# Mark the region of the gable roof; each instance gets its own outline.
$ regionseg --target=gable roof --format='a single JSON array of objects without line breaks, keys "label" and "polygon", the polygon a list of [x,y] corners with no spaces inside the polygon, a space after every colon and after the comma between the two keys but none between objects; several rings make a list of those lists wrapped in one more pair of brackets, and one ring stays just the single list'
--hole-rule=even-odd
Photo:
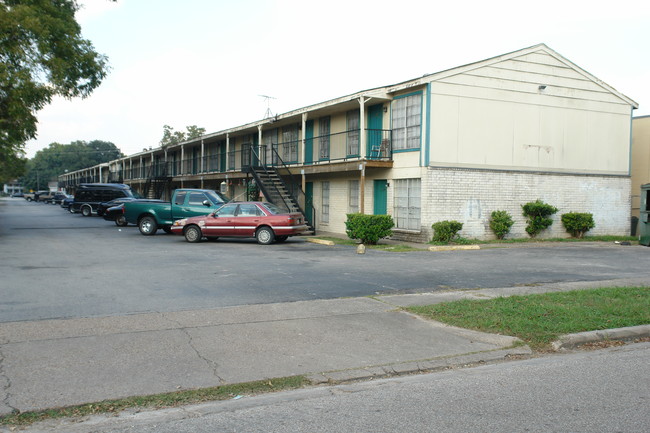
[{"label": "gable roof", "polygon": [[[436,81],[450,76],[460,74],[480,68],[497,64],[505,61],[514,59],[534,53],[541,53],[549,55],[566,67],[571,69],[580,75],[593,82],[607,91],[615,95],[634,108],[638,108],[638,103],[618,91],[614,88],[553,50],[543,43],[473,63],[426,75],[420,79],[426,82]],[[406,84],[406,82],[400,84]]]}]

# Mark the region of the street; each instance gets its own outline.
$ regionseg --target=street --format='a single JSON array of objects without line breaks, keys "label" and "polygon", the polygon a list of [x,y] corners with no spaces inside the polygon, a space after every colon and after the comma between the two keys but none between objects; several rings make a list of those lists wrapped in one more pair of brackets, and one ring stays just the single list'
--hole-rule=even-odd
[{"label": "street", "polygon": [[85,423],[53,421],[35,427],[29,431],[118,433],[248,432],[280,433],[289,432],[446,432],[450,433],[483,432],[646,432],[650,423],[649,403],[650,399],[650,342],[590,352],[586,351],[429,374],[403,377],[337,386],[312,388],[173,409],[105,417],[93,417]]}]

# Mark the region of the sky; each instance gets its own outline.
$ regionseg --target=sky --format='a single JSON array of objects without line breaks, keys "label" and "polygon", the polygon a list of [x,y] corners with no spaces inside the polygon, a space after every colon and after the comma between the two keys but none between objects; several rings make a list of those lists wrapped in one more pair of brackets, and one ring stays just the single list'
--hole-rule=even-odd
[{"label": "sky", "polygon": [[208,134],[263,119],[268,107],[276,115],[370,88],[389,85],[543,43],[569,60],[639,104],[634,116],[650,115],[650,0],[546,0],[542,1],[480,0],[449,1],[433,0],[329,0],[325,2],[297,0],[80,0],[81,10],[76,14],[84,37],[92,42],[98,52],[107,55],[111,69],[105,81],[87,99],[58,99],[38,113],[38,137],[25,145],[28,159],[51,143],[100,140],[113,142],[126,156],[159,145],[165,124],[183,132],[188,125],[203,127]]}]

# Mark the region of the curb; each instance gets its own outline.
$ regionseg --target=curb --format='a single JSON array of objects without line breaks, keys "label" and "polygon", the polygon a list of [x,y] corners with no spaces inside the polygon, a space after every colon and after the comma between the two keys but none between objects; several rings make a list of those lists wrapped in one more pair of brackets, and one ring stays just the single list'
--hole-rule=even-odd
[{"label": "curb", "polygon": [[650,325],[640,325],[638,326],[592,331],[564,335],[551,344],[554,351],[571,349],[584,344],[606,340],[628,340],[646,337],[650,337]]},{"label": "curb", "polygon": [[325,245],[330,246],[332,246],[336,244],[332,241],[312,238],[305,238],[305,241],[313,243]]},{"label": "curb", "polygon": [[313,385],[336,384],[355,381],[376,379],[397,376],[432,372],[465,367],[476,364],[481,364],[502,361],[510,357],[519,356],[532,356],[532,351],[527,345],[514,348],[503,349],[444,358],[437,358],[425,360],[412,361],[400,363],[338,371],[324,372],[305,376]]},{"label": "curb", "polygon": [[427,249],[430,251],[444,251],[465,250],[479,250],[481,246],[477,245],[461,245],[459,246],[432,246]]}]

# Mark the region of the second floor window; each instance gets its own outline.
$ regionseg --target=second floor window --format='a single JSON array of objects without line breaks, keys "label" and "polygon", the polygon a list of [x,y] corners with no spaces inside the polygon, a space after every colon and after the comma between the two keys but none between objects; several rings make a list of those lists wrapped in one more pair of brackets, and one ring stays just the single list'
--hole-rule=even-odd
[{"label": "second floor window", "polygon": [[358,110],[352,110],[347,112],[347,156],[359,156],[360,132],[360,115]]},{"label": "second floor window", "polygon": [[298,161],[298,129],[297,125],[282,128],[282,159],[287,163],[294,163]]},{"label": "second floor window", "polygon": [[392,104],[392,134],[393,140],[392,145],[394,151],[414,149],[419,149],[421,145],[422,97],[422,93],[418,93],[402,97],[397,97]]}]

